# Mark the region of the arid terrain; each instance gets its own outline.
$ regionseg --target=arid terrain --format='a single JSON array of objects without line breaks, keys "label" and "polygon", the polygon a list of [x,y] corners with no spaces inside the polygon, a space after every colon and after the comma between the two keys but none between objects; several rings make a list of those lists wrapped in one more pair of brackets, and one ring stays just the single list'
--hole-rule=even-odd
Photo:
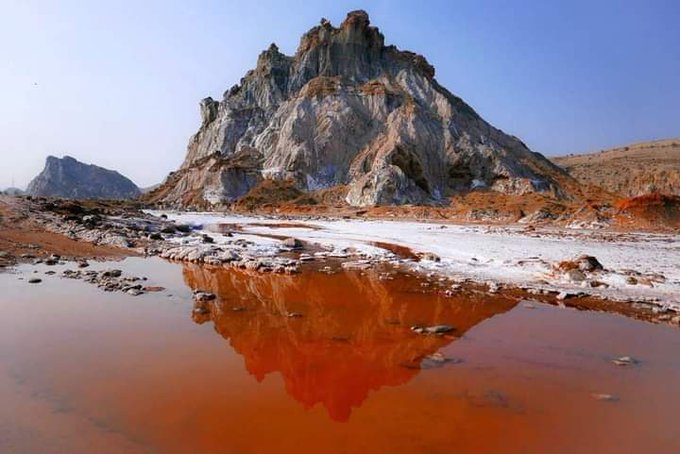
[{"label": "arid terrain", "polygon": [[588,154],[570,155],[551,159],[578,180],[590,185],[598,186],[611,193],[626,197],[633,197],[655,192],[672,195],[680,195],[680,139],[669,139],[649,142],[638,143]]},{"label": "arid terrain", "polygon": [[[24,192],[14,187],[14,173],[4,176],[13,186],[0,194],[0,451],[4,453],[391,453],[679,453],[680,361],[680,139],[641,143],[595,153],[548,159],[513,135],[494,126],[440,82],[426,56],[391,45],[364,10],[354,10],[335,26],[325,17],[302,34],[295,52],[284,54],[274,42],[252,59],[252,68],[220,95],[200,100],[200,124],[189,140],[181,166],[167,156],[179,145],[166,126],[157,133],[148,114],[131,133],[133,146],[98,156],[107,167],[51,156]],[[137,96],[123,84],[103,97],[117,116],[113,101],[122,93],[139,108],[153,104],[156,115],[177,101],[174,96]],[[95,122],[72,136],[97,135],[94,145],[110,151],[105,132],[126,118],[113,119],[92,111]],[[144,190],[107,164],[124,166],[126,174],[148,178],[137,154],[153,151],[156,183]],[[193,51],[179,59],[187,86],[200,56]],[[150,71],[174,42],[143,68]],[[62,105],[64,117],[83,111]],[[44,108],[51,121],[62,111]],[[159,32],[167,17],[148,28]],[[216,75],[203,63],[197,71]],[[503,38],[511,25],[504,16]],[[45,131],[61,129],[55,121]]]},{"label": "arid terrain", "polygon": [[[0,201],[3,260],[0,335],[0,393],[0,447],[3,452],[220,452],[227,451],[260,452],[352,452],[368,448],[373,452],[463,451],[540,453],[559,443],[567,452],[585,447],[590,452],[651,450],[670,454],[678,444],[677,433],[670,424],[680,397],[667,381],[676,382],[680,313],[680,241],[677,234],[568,229],[552,225],[455,223],[445,219],[416,220],[331,216],[273,216],[140,210],[134,203],[4,197]],[[614,438],[602,435],[615,429],[623,432]]]}]

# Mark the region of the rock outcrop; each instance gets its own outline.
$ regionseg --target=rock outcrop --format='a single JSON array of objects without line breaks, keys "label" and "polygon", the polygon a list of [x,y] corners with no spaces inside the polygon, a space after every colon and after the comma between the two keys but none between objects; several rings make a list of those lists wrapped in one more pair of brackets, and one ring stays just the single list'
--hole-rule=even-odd
[{"label": "rock outcrop", "polygon": [[365,11],[353,11],[337,29],[326,19],[303,35],[295,56],[286,56],[273,44],[259,56],[256,68],[226,92],[220,101],[207,98],[200,102],[202,125],[190,141],[186,158],[180,169],[170,175],[162,186],[148,196],[150,200],[169,203],[222,205],[237,200],[263,179],[291,180],[299,189],[312,191],[341,185],[347,187],[346,202],[355,206],[437,202],[456,192],[482,189],[518,194],[539,191],[565,194],[560,182],[567,175],[539,154],[531,152],[519,139],[506,134],[487,123],[468,105],[436,82],[434,69],[423,56],[385,45],[383,35],[370,22]]},{"label": "rock outcrop", "polygon": [[48,156],[43,171],[29,183],[26,194],[36,196],[48,196],[72,199],[127,199],[136,197],[141,194],[139,188],[130,180],[117,172],[93,165],[80,162],[68,155],[60,159],[53,156]]}]

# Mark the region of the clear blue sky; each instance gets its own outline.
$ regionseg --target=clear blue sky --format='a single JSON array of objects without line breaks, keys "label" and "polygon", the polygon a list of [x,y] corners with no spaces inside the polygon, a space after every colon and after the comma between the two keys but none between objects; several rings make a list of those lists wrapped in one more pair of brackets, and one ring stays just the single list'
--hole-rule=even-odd
[{"label": "clear blue sky", "polygon": [[680,136],[680,1],[668,1],[538,1],[293,1],[144,1],[0,0],[0,187],[10,186],[13,177],[21,188],[42,168],[45,156],[66,154],[123,172],[141,186],[155,184],[182,162],[189,137],[199,127],[198,101],[208,95],[217,98],[254,66],[259,52],[275,41],[284,53],[293,54],[302,33],[325,17],[337,25],[349,10],[364,8],[383,32],[388,43],[424,54],[436,68],[438,81],[464,99],[492,124],[523,139],[534,150],[549,155],[590,151],[636,141]]}]

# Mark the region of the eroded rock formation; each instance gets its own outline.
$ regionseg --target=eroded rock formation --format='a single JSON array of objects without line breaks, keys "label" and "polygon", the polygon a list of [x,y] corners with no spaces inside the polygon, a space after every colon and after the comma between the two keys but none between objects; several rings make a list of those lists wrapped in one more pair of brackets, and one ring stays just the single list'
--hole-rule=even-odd
[{"label": "eroded rock formation", "polygon": [[166,203],[219,205],[235,201],[264,178],[289,180],[302,189],[310,191],[343,185],[347,187],[346,202],[356,206],[383,204],[425,203],[442,200],[448,195],[462,190],[487,189],[517,194],[540,191],[562,194],[559,180],[566,175],[539,154],[531,152],[519,139],[506,134],[487,123],[469,106],[436,82],[434,69],[423,56],[385,45],[383,34],[370,23],[365,11],[352,11],[337,29],[325,20],[304,34],[294,56],[285,56],[274,43],[258,57],[257,65],[219,101],[207,98],[200,102],[202,125],[190,141],[186,158],[180,169],[170,175],[162,187],[150,194],[150,199]]}]

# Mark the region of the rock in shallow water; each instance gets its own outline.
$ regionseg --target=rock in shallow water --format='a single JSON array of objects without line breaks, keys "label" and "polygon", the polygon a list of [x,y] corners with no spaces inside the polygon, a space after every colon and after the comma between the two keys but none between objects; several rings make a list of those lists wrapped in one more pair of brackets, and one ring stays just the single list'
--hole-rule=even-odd
[{"label": "rock in shallow water", "polygon": [[458,358],[451,358],[446,356],[439,352],[434,353],[426,356],[421,360],[420,365],[420,369],[429,369],[441,367],[445,365],[449,365],[458,364],[462,362],[462,360]]},{"label": "rock in shallow water", "polygon": [[101,274],[103,278],[104,277],[120,277],[122,274],[122,270],[118,269],[109,269],[111,270],[106,270]]},{"label": "rock in shallow water", "polygon": [[193,296],[193,297],[195,301],[204,302],[211,301],[216,299],[216,295],[213,293],[201,291],[196,291]]},{"label": "rock in shallow water", "polygon": [[611,394],[603,393],[594,393],[590,395],[595,399],[600,401],[611,402],[615,402],[619,400],[620,399],[616,396]]},{"label": "rock in shallow water", "polygon": [[415,333],[427,335],[439,335],[449,333],[455,330],[453,326],[443,324],[437,325],[425,327],[417,326],[412,326],[411,329]]},{"label": "rock in shallow water", "polygon": [[623,357],[619,357],[612,360],[612,363],[618,366],[628,366],[635,365],[639,363],[639,361],[632,357],[628,356],[621,356]]}]

